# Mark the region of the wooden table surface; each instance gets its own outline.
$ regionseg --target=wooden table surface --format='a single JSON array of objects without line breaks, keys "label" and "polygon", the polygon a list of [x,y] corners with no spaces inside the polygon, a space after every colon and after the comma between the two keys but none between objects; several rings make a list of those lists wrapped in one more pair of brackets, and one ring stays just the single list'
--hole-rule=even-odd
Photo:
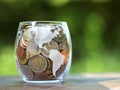
[{"label": "wooden table surface", "polygon": [[120,73],[106,73],[102,74],[88,74],[72,75],[68,75],[63,83],[53,84],[34,84],[24,83],[20,77],[18,76],[0,76],[0,90],[120,90]]}]

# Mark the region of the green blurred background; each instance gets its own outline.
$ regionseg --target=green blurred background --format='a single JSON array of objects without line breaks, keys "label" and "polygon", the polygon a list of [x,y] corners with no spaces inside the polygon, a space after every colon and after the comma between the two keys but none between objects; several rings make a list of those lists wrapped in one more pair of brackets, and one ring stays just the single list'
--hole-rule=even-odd
[{"label": "green blurred background", "polygon": [[14,54],[14,43],[18,26],[19,22],[22,21],[30,21],[37,20],[44,21],[42,20],[52,21],[56,21],[54,20],[61,21],[66,21],[68,24],[72,39],[73,47],[73,54],[72,65],[70,71],[70,73],[83,73],[88,72],[86,73],[93,72],[120,72],[120,54],[119,56],[120,50],[120,5],[119,1],[115,0],[0,0],[0,75],[16,75],[18,74],[15,63]]}]

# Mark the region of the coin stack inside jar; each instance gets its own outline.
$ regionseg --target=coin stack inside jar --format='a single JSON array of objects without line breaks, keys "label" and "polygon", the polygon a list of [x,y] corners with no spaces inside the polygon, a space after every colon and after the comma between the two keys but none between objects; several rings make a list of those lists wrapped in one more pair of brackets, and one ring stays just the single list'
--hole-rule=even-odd
[{"label": "coin stack inside jar", "polygon": [[22,28],[18,36],[18,42],[16,50],[17,62],[19,68],[21,72],[24,77],[30,80],[53,80],[60,76],[64,71],[66,67],[69,56],[69,45],[66,36],[64,32],[64,29],[59,25],[43,25],[41,26],[37,25],[33,27],[29,25],[27,25],[23,28]]}]

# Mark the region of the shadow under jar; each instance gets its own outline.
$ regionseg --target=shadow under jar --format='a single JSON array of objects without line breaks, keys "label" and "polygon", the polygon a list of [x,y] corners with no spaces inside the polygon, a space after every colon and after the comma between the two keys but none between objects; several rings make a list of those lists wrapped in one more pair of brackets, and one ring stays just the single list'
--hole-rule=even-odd
[{"label": "shadow under jar", "polygon": [[24,22],[20,22],[17,33],[15,44],[15,50],[16,62],[18,70],[21,76],[25,82],[34,83],[53,83],[62,82],[64,79],[70,68],[71,63],[72,51],[72,46],[71,39],[67,24],[66,22],[56,21],[26,21]]}]

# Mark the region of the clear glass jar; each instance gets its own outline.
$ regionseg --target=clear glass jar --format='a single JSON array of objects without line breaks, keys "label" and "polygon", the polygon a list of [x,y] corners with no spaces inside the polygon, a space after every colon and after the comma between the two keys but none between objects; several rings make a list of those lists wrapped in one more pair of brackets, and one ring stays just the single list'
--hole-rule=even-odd
[{"label": "clear glass jar", "polygon": [[17,33],[16,37],[15,46],[15,52],[17,68],[21,76],[25,82],[34,83],[53,83],[62,82],[64,79],[70,68],[71,64],[72,50],[72,46],[71,39],[68,27],[66,22],[56,21],[26,21],[24,22],[20,22]]}]

